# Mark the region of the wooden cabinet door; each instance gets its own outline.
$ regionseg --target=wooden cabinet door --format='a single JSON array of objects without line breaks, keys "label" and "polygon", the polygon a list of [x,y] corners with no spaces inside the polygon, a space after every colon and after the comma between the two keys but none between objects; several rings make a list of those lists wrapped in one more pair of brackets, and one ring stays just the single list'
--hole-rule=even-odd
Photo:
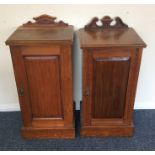
[{"label": "wooden cabinet door", "polygon": [[135,54],[133,49],[116,49],[108,49],[96,50],[90,50],[84,51],[84,68],[83,75],[84,81],[83,85],[84,85],[83,89],[84,89],[83,93],[82,118],[82,125],[85,126],[97,125],[101,126],[107,124],[127,123],[129,115],[129,110],[131,105],[130,100],[130,96],[132,81],[134,77],[133,72],[134,67],[135,63]]},{"label": "wooden cabinet door", "polygon": [[34,127],[47,128],[54,127],[59,126],[57,127],[71,126],[73,119],[72,101],[71,86],[72,88],[71,81],[72,81],[71,76],[71,62],[70,49],[65,47],[62,48],[58,46],[46,46],[48,47],[42,46],[27,46],[19,48],[20,47],[14,47],[12,50],[12,54],[14,66],[17,85],[21,107],[23,118],[23,122],[25,127],[31,126]]}]

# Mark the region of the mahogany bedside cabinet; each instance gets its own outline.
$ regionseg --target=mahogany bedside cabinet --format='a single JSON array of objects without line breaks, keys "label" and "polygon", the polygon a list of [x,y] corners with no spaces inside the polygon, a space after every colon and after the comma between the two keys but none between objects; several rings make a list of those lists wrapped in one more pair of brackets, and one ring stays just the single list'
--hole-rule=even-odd
[{"label": "mahogany bedside cabinet", "polygon": [[18,28],[9,38],[5,43],[10,46],[11,53],[15,76],[16,82],[19,98],[22,117],[23,122],[22,133],[23,138],[75,138],[74,119],[73,104],[72,91],[72,54],[73,32],[73,27],[67,24],[62,21],[56,22],[55,19],[57,18],[47,15],[41,15],[41,16],[34,18],[34,22],[29,21]]},{"label": "mahogany bedside cabinet", "polygon": [[138,76],[140,65],[141,60],[142,50],[146,45],[143,41],[137,34],[134,29],[129,27],[118,17],[112,20],[109,16],[105,16],[100,20],[101,24],[100,26],[96,23],[100,21],[97,17],[93,18],[91,22],[82,29],[79,30],[78,33],[80,40],[81,47],[83,55],[83,100],[81,104],[81,129],[80,131],[82,136],[132,136],[134,127],[132,117],[137,84]]}]

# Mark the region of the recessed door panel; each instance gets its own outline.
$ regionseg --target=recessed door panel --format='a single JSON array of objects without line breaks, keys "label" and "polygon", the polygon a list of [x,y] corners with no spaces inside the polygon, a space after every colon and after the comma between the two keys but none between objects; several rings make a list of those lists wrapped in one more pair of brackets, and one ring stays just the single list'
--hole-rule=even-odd
[{"label": "recessed door panel", "polygon": [[27,79],[29,91],[30,100],[32,112],[32,117],[35,118],[62,118],[63,116],[62,109],[61,90],[61,83],[60,76],[61,78],[60,71],[60,63],[59,56],[24,56],[24,60],[25,68],[27,76]]},{"label": "recessed door panel", "polygon": [[90,116],[94,119],[100,119],[119,118],[123,118],[125,107],[125,102],[127,86],[129,71],[130,61],[129,57],[114,57],[108,58],[108,57],[102,58],[93,58],[93,73],[92,100],[92,116]]}]

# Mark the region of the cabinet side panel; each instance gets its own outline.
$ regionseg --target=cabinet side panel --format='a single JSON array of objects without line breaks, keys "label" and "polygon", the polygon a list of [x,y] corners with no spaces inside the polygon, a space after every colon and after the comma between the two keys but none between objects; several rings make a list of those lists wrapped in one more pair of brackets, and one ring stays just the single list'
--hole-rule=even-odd
[{"label": "cabinet side panel", "polygon": [[28,84],[29,88],[32,111],[33,118],[53,118],[57,117],[60,118],[63,116],[62,112],[62,108],[60,86],[60,71],[59,56],[25,56],[24,59],[27,76]]},{"label": "cabinet side panel", "polygon": [[72,83],[72,71],[71,54],[71,46],[69,45],[62,45],[61,48],[60,52],[61,54],[61,71],[62,87],[62,92],[63,92],[62,96],[63,100],[64,114],[64,126],[67,127],[73,127],[74,123],[73,114],[73,97],[72,90],[73,92]]},{"label": "cabinet side panel", "polygon": [[127,86],[129,70],[130,66],[130,59],[127,57],[114,57],[110,58],[97,58],[93,59],[93,70],[94,74],[93,83],[93,92],[92,113],[92,118],[96,119],[111,118],[123,118],[124,114],[125,106],[125,102]]}]

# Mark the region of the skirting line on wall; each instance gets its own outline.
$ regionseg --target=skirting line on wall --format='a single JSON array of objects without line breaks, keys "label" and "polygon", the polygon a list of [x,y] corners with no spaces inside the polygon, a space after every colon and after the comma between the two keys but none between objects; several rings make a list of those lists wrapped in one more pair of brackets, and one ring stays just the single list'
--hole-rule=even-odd
[{"label": "skirting line on wall", "polygon": [[5,104],[1,104],[0,102],[0,111],[19,111],[20,110],[19,103],[15,103]]},{"label": "skirting line on wall", "polygon": [[[5,104],[1,104],[0,102],[0,111],[20,111],[19,103],[15,103]],[[135,105],[134,109],[155,109],[155,103],[153,102],[144,102],[142,103],[135,103]],[[76,109],[79,110],[79,108]],[[78,105],[77,107],[79,107]]]},{"label": "skirting line on wall", "polygon": [[134,109],[155,109],[155,102],[140,102],[136,103],[135,101],[135,104]]}]

